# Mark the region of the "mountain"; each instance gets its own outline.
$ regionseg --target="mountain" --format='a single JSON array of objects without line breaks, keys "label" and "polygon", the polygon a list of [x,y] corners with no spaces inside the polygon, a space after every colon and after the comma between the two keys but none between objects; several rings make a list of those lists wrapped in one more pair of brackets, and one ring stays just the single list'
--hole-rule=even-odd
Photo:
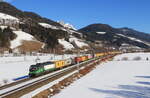
[{"label": "mountain", "polygon": [[60,24],[49,19],[45,18],[44,18],[33,12],[29,12],[23,11],[20,10],[8,3],[4,2],[0,2],[0,12],[3,13],[13,16],[20,19],[26,19],[24,18],[30,19],[34,20],[32,21],[41,22],[48,23],[52,25],[58,26],[62,26]]},{"label": "mountain", "polygon": [[148,34],[141,32],[131,29],[127,28],[116,28],[109,26],[111,25],[103,24],[92,24],[87,26],[83,28],[82,28],[79,30],[78,31],[82,33],[87,40],[92,41],[101,41],[101,43],[106,43],[113,46],[117,47],[121,47],[121,46],[129,44],[127,45],[132,46],[133,46],[141,48],[146,48],[146,49],[150,48],[150,34]]},{"label": "mountain", "polygon": [[[30,42],[36,44],[37,48],[37,51],[41,51],[50,52],[54,50],[56,51],[67,50],[72,50],[76,48],[81,48],[89,46],[84,42],[86,40],[81,39],[81,35],[82,36],[79,32],[77,32],[73,26],[68,23],[67,24],[60,22],[56,22],[52,20],[42,17],[39,15],[35,13],[31,12],[22,11],[18,9],[10,4],[5,2],[0,2],[0,33],[3,34],[3,31],[6,29],[10,29],[12,35],[15,36],[13,39],[7,40],[8,41],[4,42],[3,37],[7,37],[3,35],[0,39],[0,47],[3,48],[8,48],[12,51],[23,51],[28,50],[30,53],[30,51],[34,51],[36,50],[34,45],[30,47],[32,48],[31,49],[27,49]],[[25,39],[20,35],[24,35],[26,39]],[[2,43],[9,43],[7,44],[3,44],[2,46]],[[15,43],[17,43],[18,44],[14,46]],[[71,46],[72,47],[67,47],[67,46]],[[20,49],[22,50],[18,50],[18,48]]]},{"label": "mountain", "polygon": [[144,33],[145,32],[140,32],[136,30],[129,28],[126,27],[118,29],[121,31],[119,32],[118,33],[128,36],[132,37],[143,40],[144,41],[150,42],[150,34]]},{"label": "mountain", "polygon": [[83,28],[79,30],[76,30],[73,25],[63,22],[64,21],[57,22],[47,18],[42,17],[34,12],[30,12],[22,11],[10,4],[5,2],[0,2],[0,52],[3,52],[4,50],[8,50],[11,52],[19,52],[23,53],[28,52],[51,52],[60,53],[65,52],[69,53],[76,52],[79,50],[83,52],[88,51],[97,51],[97,52],[115,49],[122,49],[128,48],[126,49],[132,48],[132,50],[138,49],[139,50],[148,49],[150,46],[150,41],[149,34],[143,33],[132,29],[126,28],[114,28],[106,24],[93,24]]}]

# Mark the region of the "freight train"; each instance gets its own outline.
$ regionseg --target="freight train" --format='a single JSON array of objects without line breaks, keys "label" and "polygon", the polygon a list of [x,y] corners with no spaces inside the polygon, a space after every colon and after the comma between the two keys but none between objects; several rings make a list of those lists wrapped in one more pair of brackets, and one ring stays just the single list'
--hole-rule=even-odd
[{"label": "freight train", "polygon": [[88,54],[84,56],[80,56],[73,58],[62,60],[54,61],[50,61],[42,63],[38,63],[34,65],[31,65],[29,69],[29,77],[33,77],[41,75],[45,73],[51,72],[65,67],[79,63],[80,63],[93,58],[97,58],[108,55],[113,54],[117,54],[121,52],[116,52],[116,51],[114,52],[110,52],[100,53],[92,54]]}]

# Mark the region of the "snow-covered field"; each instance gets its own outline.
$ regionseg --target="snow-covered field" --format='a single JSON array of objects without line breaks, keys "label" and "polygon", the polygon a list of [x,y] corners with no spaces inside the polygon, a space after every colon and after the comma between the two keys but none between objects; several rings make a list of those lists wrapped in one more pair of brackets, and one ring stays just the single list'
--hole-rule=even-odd
[{"label": "snow-covered field", "polygon": [[0,85],[4,85],[4,80],[8,80],[8,83],[13,82],[12,79],[23,76],[28,75],[30,65],[35,64],[36,64],[36,60],[37,58],[41,59],[37,61],[40,62],[41,62],[53,60],[58,60],[72,57],[73,56],[75,55],[55,55],[55,56],[51,54],[43,56],[28,56],[12,57],[0,57]]},{"label": "snow-covered field", "polygon": [[[52,98],[150,98],[150,53],[132,53],[134,54],[128,53],[130,54],[125,54],[118,56],[115,57],[114,60],[100,65],[93,71],[84,77],[78,80],[68,87],[63,90],[62,91],[62,92]],[[124,58],[128,58],[129,59],[124,59]]]},{"label": "snow-covered field", "polygon": [[127,54],[123,54],[115,57],[114,60],[128,60],[133,61],[137,59],[138,58],[144,61],[145,60],[149,59],[150,61],[150,53],[125,53]]}]

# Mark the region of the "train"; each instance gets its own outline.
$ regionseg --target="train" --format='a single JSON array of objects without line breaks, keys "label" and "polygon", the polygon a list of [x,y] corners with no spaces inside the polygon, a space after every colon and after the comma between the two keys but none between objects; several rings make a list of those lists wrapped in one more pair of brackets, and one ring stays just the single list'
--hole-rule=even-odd
[{"label": "train", "polygon": [[57,70],[61,69],[68,66],[83,62],[89,60],[93,58],[98,58],[104,56],[113,54],[117,54],[121,52],[115,51],[113,52],[109,52],[99,53],[91,54],[87,54],[83,56],[78,56],[76,57],[63,60],[52,61],[42,62],[44,63],[39,63],[32,65],[30,65],[29,72],[29,77],[33,77],[41,75],[47,73]]}]

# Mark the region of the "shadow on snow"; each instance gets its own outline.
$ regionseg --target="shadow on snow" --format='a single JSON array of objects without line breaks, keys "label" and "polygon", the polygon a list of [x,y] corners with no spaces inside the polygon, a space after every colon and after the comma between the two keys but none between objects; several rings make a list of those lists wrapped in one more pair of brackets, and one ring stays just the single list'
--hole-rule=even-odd
[{"label": "shadow on snow", "polygon": [[[91,90],[95,92],[108,94],[111,95],[115,95],[120,97],[129,98],[150,98],[150,85],[149,87],[150,83],[150,82],[147,82],[139,81],[135,83],[139,84],[143,84],[146,86],[141,86],[137,85],[139,86],[135,85],[118,85],[118,90],[107,90],[95,88],[88,88]],[[137,76],[135,77],[142,78],[150,78],[150,76]]]},{"label": "shadow on snow", "polygon": [[134,76],[137,78],[150,78],[150,76]]},{"label": "shadow on snow", "polygon": [[146,85],[150,85],[150,82],[145,82],[137,81],[139,82],[135,82],[137,83]]}]

